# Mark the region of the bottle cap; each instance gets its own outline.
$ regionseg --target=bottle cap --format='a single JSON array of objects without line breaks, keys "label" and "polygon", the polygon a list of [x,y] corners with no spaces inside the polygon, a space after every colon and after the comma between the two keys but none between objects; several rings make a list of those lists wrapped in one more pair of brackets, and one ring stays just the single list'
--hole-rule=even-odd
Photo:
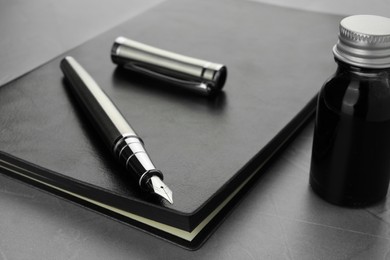
[{"label": "bottle cap", "polygon": [[346,63],[360,67],[371,68],[385,68],[390,67],[390,19],[385,17],[370,15],[355,15],[344,18],[340,23],[339,39],[337,43],[333,48],[333,52],[336,58]]}]

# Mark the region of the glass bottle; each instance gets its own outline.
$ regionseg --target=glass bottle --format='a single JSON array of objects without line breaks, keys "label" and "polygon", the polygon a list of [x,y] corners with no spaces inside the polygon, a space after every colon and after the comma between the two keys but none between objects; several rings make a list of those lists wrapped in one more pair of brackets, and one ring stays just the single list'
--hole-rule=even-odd
[{"label": "glass bottle", "polygon": [[335,73],[322,87],[318,97],[310,173],[310,185],[317,194],[328,202],[344,206],[365,206],[376,202],[385,197],[388,189],[390,177],[390,19],[378,16],[364,15],[357,15],[344,18],[340,24],[339,42],[332,48],[338,67]]}]

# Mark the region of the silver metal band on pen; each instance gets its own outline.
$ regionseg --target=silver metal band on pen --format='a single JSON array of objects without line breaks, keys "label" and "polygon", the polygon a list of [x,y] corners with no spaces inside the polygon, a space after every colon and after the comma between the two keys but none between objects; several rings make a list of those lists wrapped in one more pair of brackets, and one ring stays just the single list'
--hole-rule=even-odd
[{"label": "silver metal band on pen", "polygon": [[142,139],[132,133],[128,134],[124,134],[117,140],[113,146],[113,152],[116,157],[121,161],[125,163],[126,170],[130,168],[139,175],[139,186],[144,187],[146,181],[145,177],[150,177],[149,173],[152,175],[156,175],[163,179],[162,173],[155,167],[147,153],[144,147]]}]

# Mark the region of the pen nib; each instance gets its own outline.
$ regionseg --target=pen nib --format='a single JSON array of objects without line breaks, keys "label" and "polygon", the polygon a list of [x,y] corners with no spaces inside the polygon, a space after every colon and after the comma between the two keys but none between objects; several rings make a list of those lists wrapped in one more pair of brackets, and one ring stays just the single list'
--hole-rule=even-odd
[{"label": "pen nib", "polygon": [[168,201],[169,203],[173,204],[172,193],[172,192],[161,179],[157,176],[152,176],[150,180],[152,187],[154,193],[160,196]]}]

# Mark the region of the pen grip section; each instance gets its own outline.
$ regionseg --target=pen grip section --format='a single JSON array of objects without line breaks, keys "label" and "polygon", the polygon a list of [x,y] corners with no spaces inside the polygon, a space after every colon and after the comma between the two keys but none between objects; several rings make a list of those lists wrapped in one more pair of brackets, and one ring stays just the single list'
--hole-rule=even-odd
[{"label": "pen grip section", "polygon": [[146,183],[152,176],[156,175],[162,179],[163,179],[162,173],[158,170],[156,168],[152,162],[145,149],[142,140],[137,136],[132,135],[128,136],[124,136],[118,140],[114,146],[113,150],[114,154],[118,159],[126,168],[128,170],[134,173],[133,176],[137,176],[139,184],[142,188],[146,189]]}]

